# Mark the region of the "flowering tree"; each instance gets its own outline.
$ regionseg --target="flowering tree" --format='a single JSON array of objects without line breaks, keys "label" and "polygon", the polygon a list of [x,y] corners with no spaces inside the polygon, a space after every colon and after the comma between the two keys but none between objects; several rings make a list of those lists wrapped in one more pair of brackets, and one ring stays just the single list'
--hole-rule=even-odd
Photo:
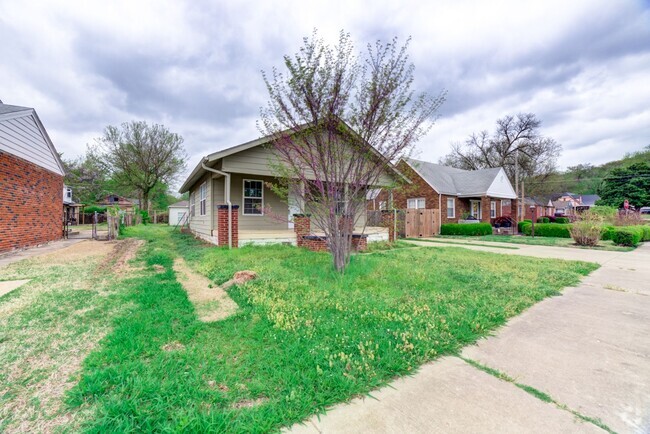
[{"label": "flowering tree", "polygon": [[285,73],[274,69],[270,75],[262,73],[269,95],[268,105],[261,110],[260,132],[272,138],[271,145],[279,159],[275,171],[286,183],[276,188],[285,191],[289,204],[308,211],[314,223],[325,234],[336,270],[343,271],[349,262],[353,229],[365,211],[367,190],[380,184],[384,176],[392,170],[391,163],[410,153],[416,141],[426,134],[433,124],[435,113],[444,100],[444,93],[434,97],[423,94],[415,95],[412,89],[414,66],[409,62],[407,53],[408,41],[400,46],[396,38],[388,43],[377,42],[368,46],[365,54],[356,54],[349,34],[341,32],[337,45],[329,46],[314,32],[295,55],[284,57]]}]

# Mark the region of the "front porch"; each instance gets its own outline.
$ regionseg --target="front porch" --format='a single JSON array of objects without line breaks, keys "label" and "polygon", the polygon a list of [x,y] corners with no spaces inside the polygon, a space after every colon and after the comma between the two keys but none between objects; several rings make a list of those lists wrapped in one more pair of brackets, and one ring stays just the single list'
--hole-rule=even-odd
[{"label": "front porch", "polygon": [[[274,244],[284,244],[297,245],[297,236],[294,229],[262,230],[255,230],[247,229],[245,230],[239,230],[239,243],[241,246],[249,244],[257,245]],[[385,241],[389,241],[389,229],[385,227],[366,227],[364,233],[367,237],[367,242]],[[354,230],[354,234],[361,234],[363,228],[357,226]],[[323,231],[314,231],[311,235],[320,236],[324,236]]]}]

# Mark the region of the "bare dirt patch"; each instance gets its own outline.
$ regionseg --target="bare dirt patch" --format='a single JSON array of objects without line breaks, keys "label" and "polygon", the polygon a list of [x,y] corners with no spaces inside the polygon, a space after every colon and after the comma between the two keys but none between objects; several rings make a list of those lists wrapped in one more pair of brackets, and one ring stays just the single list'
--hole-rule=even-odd
[{"label": "bare dirt patch", "polygon": [[139,248],[144,244],[143,240],[129,238],[124,240],[105,242],[105,244],[113,246],[113,251],[108,255],[100,265],[97,270],[98,273],[104,273],[110,271],[118,275],[122,275],[131,271],[136,271],[139,269],[132,266],[130,263],[135,257]]},{"label": "bare dirt patch", "polygon": [[184,350],[185,349],[185,345],[177,341],[173,341],[166,344],[161,347],[162,350],[167,352]]},{"label": "bare dirt patch", "polygon": [[264,397],[259,397],[255,399],[252,399],[242,400],[232,404],[231,408],[237,409],[246,408],[251,408],[262,404],[268,401],[268,398]]},{"label": "bare dirt patch", "polygon": [[235,313],[238,308],[237,304],[230,298],[225,290],[218,286],[212,284],[212,282],[204,276],[197,273],[190,269],[182,258],[177,258],[174,263],[174,270],[177,274],[177,278],[187,293],[190,300],[193,304],[201,321],[206,322],[216,321],[224,319]]},{"label": "bare dirt patch", "polygon": [[35,257],[33,261],[40,263],[46,263],[50,265],[64,265],[74,261],[93,259],[106,255],[111,251],[113,247],[110,243],[93,240],[85,240],[62,249],[49,253]]}]

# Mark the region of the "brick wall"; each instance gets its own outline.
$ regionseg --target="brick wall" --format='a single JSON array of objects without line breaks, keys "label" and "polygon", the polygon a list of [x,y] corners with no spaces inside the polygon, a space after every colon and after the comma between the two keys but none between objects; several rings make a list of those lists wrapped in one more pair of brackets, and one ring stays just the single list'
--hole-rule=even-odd
[{"label": "brick wall", "polygon": [[407,199],[412,198],[425,198],[425,209],[439,209],[439,194],[421,177],[407,164],[401,160],[397,167],[399,171],[407,177],[413,183],[404,185],[393,190],[394,207],[398,209],[407,209]]},{"label": "brick wall", "polygon": [[0,152],[0,252],[41,244],[62,238],[63,202],[62,194],[63,184],[63,177],[38,166],[7,153]]},{"label": "brick wall", "polygon": [[[217,246],[229,246],[228,235],[228,205],[217,205]],[[238,247],[238,211],[239,205],[232,205],[232,219],[231,223],[232,227],[232,247],[234,248]]]}]

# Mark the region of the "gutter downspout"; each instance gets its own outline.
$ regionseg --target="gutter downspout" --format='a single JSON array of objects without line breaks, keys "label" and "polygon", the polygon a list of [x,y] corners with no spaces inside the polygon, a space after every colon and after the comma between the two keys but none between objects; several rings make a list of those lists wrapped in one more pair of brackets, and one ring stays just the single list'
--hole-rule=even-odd
[{"label": "gutter downspout", "polygon": [[[230,249],[232,249],[232,204],[230,200],[230,188],[231,182],[230,174],[213,168],[208,167],[205,163],[206,159],[204,159],[201,163],[202,168],[207,171],[215,173],[221,175],[225,177],[225,199],[228,206],[228,244]],[[213,225],[213,219],[212,222]]]}]

